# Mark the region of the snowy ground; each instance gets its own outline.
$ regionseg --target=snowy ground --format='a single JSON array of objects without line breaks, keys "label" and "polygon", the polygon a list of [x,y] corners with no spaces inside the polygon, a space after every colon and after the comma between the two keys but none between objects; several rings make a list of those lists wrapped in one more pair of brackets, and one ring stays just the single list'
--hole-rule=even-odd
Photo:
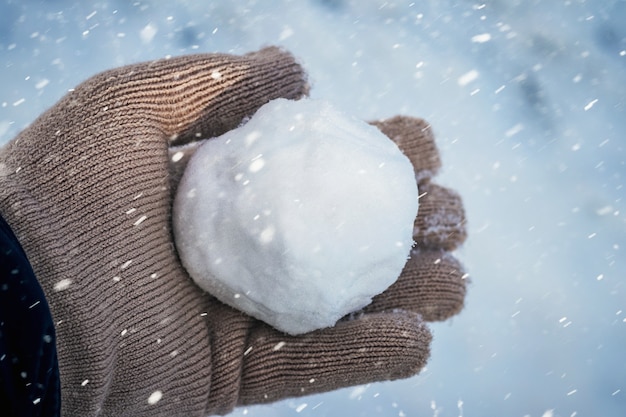
[{"label": "snowy ground", "polygon": [[201,51],[246,52],[267,44],[281,44],[296,54],[306,66],[313,82],[312,96],[327,99],[367,120],[402,113],[423,116],[433,124],[442,150],[444,169],[439,181],[462,192],[469,217],[470,239],[458,253],[473,277],[464,312],[449,323],[436,324],[432,359],[423,374],[408,380],[376,384],[236,411],[235,416],[351,415],[412,416],[621,416],[626,408],[626,215],[624,182],[626,149],[626,2],[622,0],[591,1],[575,0],[493,0],[485,3],[462,0],[416,1],[348,0],[168,2],[107,0],[96,2],[0,0],[0,144],[7,141],[75,84],[100,70],[145,59]]}]

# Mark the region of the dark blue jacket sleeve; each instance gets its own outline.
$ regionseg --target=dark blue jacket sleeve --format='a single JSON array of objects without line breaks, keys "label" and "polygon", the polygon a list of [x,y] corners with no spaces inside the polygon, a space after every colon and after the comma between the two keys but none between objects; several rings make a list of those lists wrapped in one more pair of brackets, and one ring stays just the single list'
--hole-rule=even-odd
[{"label": "dark blue jacket sleeve", "polygon": [[60,415],[60,384],[54,327],[49,307],[43,291],[36,278],[29,262],[17,239],[4,219],[0,216],[0,411],[1,416],[20,417],[44,417]]}]

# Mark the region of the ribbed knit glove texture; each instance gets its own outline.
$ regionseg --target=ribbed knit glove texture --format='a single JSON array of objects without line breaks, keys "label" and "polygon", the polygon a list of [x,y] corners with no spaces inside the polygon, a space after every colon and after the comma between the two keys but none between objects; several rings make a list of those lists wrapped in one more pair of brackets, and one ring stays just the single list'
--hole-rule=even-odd
[{"label": "ribbed knit glove texture", "polygon": [[56,327],[64,416],[200,416],[229,413],[236,405],[265,402],[374,381],[407,377],[419,372],[428,359],[431,336],[423,320],[442,320],[462,309],[466,281],[460,265],[449,253],[465,238],[463,209],[458,195],[429,181],[440,165],[429,127],[419,119],[395,118],[375,124],[400,145],[415,165],[422,197],[415,229],[416,248],[400,279],[366,309],[334,327],[296,337],[288,336],[220,303],[194,285],[179,263],[171,235],[170,214],[174,186],[187,157],[173,163],[170,147],[218,135],[236,127],[262,105],[278,97],[296,99],[308,94],[307,76],[291,55],[274,47],[242,56],[215,54],[193,55],[132,65],[100,73],[75,88],[0,151],[0,212],[11,226],[25,250],[48,299]]}]

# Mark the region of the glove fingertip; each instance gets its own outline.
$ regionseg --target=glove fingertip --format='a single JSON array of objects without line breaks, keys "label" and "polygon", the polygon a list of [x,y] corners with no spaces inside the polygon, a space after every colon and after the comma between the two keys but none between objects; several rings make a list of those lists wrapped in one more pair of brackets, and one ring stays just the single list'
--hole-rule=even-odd
[{"label": "glove fingertip", "polygon": [[384,134],[397,144],[402,151],[410,160],[415,170],[418,183],[437,174],[442,165],[432,129],[430,124],[423,119],[400,115],[384,120],[371,122],[371,124],[377,127]]},{"label": "glove fingertip", "polygon": [[423,319],[428,322],[445,320],[457,314],[463,309],[466,292],[467,277],[460,262],[449,253],[437,250],[431,251],[413,250],[409,259],[397,281],[384,292],[374,298],[372,303],[363,310],[367,313],[391,311],[395,309],[409,310],[420,314]]},{"label": "glove fingertip", "polygon": [[453,190],[425,181],[419,188],[421,195],[418,215],[415,220],[413,237],[417,247],[424,249],[440,249],[451,251],[457,248],[465,241],[467,237],[465,212],[461,196]]},{"label": "glove fingertip", "polygon": [[[292,91],[284,93],[285,97],[291,99],[297,99],[308,96],[310,91],[310,85],[308,79],[308,75],[299,61],[290,51],[281,47],[273,45],[262,47],[260,50],[247,53],[245,57],[254,59],[260,62],[267,62],[276,67],[282,68],[283,74],[278,74],[277,78],[289,77],[295,80],[292,84]],[[283,62],[283,65],[275,65],[279,62]]]}]

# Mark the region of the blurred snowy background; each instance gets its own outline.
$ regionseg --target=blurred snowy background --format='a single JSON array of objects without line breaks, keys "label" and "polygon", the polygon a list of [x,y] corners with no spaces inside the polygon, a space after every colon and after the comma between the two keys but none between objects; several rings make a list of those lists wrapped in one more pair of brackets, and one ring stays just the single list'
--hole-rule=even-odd
[{"label": "blurred snowy background", "polygon": [[464,0],[384,1],[380,0],[224,1],[68,1],[0,0],[0,144],[5,143],[74,85],[101,70],[137,61],[195,52],[247,52],[268,44],[284,45],[302,61],[311,76],[313,97],[324,98],[366,120],[402,113],[424,117],[434,125],[445,166],[438,180],[463,194],[469,220],[470,239],[457,253],[473,276],[464,311],[450,322],[434,324],[433,354],[426,371],[408,380],[364,386],[262,406],[238,409],[233,416],[578,416],[623,416],[626,409],[626,190],[626,0],[494,0],[483,2]]}]

